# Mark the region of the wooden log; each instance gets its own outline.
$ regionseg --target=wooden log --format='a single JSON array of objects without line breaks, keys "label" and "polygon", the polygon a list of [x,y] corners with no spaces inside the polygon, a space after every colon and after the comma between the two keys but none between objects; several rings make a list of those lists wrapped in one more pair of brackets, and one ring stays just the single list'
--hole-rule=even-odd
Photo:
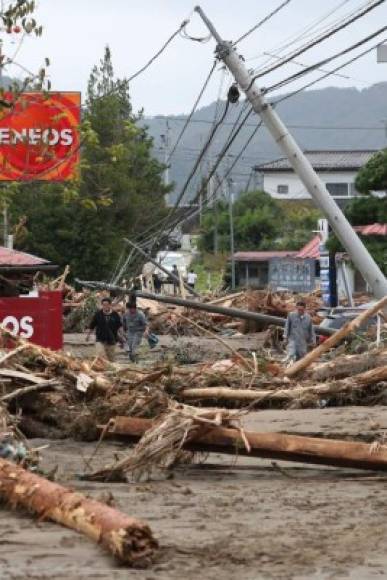
[{"label": "wooden log", "polygon": [[0,459],[0,497],[13,507],[22,507],[37,515],[39,519],[46,518],[82,533],[91,539],[101,544],[121,562],[131,565],[142,565],[149,563],[149,559],[153,556],[158,546],[148,525],[141,521],[128,516],[112,508],[97,501],[89,499],[84,496],[34,474],[13,463]]},{"label": "wooden log", "polygon": [[[238,318],[244,320],[249,320],[268,325],[275,325],[280,327],[284,327],[287,319],[279,317],[235,308],[226,308],[208,303],[204,303],[192,300],[184,300],[178,297],[172,296],[153,295],[149,293],[135,291],[137,297],[155,301],[161,303],[172,304],[185,307],[191,309],[195,309],[211,313],[215,313],[233,318]],[[100,289],[105,289],[122,294],[129,294],[128,288],[99,282],[76,279],[77,283],[83,286]],[[317,335],[330,336],[334,334],[333,329],[315,326],[315,331]]]},{"label": "wooden log", "polygon": [[387,295],[377,302],[370,308],[362,312],[354,319],[346,324],[334,334],[316,348],[314,349],[301,359],[285,370],[285,376],[291,377],[304,370],[314,361],[337,344],[347,336],[358,329],[370,318],[387,305]]},{"label": "wooden log", "polygon": [[361,388],[387,380],[387,364],[385,366],[367,371],[350,378],[308,386],[290,386],[289,388],[269,389],[236,389],[225,387],[219,387],[197,388],[185,389],[179,392],[179,398],[185,400],[212,400],[217,399],[231,401],[249,402],[256,401],[257,404],[263,401],[267,403],[270,401],[291,402],[297,400],[316,399],[332,395],[337,395],[354,392]]},{"label": "wooden log", "polygon": [[19,388],[7,394],[0,398],[0,402],[4,403],[23,396],[30,393],[40,391],[46,389],[51,389],[60,386],[60,383],[55,379],[49,379],[49,380],[34,384],[24,387]]},{"label": "wooden log", "polygon": [[355,375],[366,371],[370,369],[387,365],[387,349],[382,350],[377,350],[357,355],[346,355],[334,359],[324,363],[317,363],[307,370],[305,377],[314,381],[330,380],[343,378]]},{"label": "wooden log", "polygon": [[[337,440],[290,435],[279,433],[261,433],[244,431],[243,434],[240,429],[217,427],[206,427],[203,433],[198,433],[191,442],[185,444],[184,448],[200,451],[242,455],[263,458],[340,467],[387,471],[387,448],[383,446],[373,446],[369,444]],[[123,436],[132,440],[138,440],[152,425],[152,421],[148,419],[142,419],[119,416],[114,419],[108,431],[109,434]],[[249,452],[246,447],[246,440],[250,448]]]}]

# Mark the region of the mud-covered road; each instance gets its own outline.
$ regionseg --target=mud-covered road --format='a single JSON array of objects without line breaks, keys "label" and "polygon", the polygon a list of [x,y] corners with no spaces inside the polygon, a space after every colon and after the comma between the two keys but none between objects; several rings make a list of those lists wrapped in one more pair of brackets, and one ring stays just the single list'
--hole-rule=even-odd
[{"label": "mud-covered road", "polygon": [[[58,465],[57,481],[103,500],[111,493],[118,508],[149,523],[161,545],[159,556],[150,569],[130,570],[118,567],[102,549],[78,534],[54,524],[34,521],[27,515],[16,514],[5,508],[0,509],[0,578],[5,580],[46,579],[78,579],[191,580],[313,579],[354,578],[364,580],[387,577],[387,474],[311,467],[252,459],[239,459],[237,463],[229,456],[211,455],[203,465],[180,468],[170,480],[163,475],[147,483],[115,484],[86,483],[76,479],[75,474],[82,472],[95,445],[66,441],[48,442],[34,439],[35,447],[49,442],[49,448],[44,451],[43,467],[48,471]],[[264,411],[251,415],[246,426],[253,429],[339,436],[372,440],[387,431],[387,414],[384,407],[292,411]],[[93,463],[94,467],[107,463],[115,453],[124,454],[125,448],[120,444],[105,443]]]}]

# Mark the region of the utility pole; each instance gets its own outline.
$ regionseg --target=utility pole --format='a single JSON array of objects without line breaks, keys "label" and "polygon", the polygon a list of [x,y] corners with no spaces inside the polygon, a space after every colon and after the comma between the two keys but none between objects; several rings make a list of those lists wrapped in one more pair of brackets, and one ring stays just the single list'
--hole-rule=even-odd
[{"label": "utility pole", "polygon": [[324,184],[318,176],[310,163],[273,108],[265,99],[261,90],[257,85],[249,71],[231,43],[223,40],[211,22],[198,5],[195,9],[199,14],[217,43],[216,54],[226,64],[251,104],[255,112],[259,115],[283,153],[287,157],[295,172],[320,209],[327,218],[332,228],[349,255],[352,261],[372,290],[375,298],[383,298],[387,293],[387,281],[384,275],[355,232],[339,207],[330,195]]},{"label": "utility pole", "polygon": [[[164,151],[164,166],[165,164],[164,173],[164,184],[167,188],[170,182],[169,175],[169,158],[170,136],[170,127],[168,119],[166,119],[166,130],[165,134],[160,135],[161,140]],[[168,192],[165,196],[165,201],[167,208],[170,204],[169,196]]]},{"label": "utility pole", "polygon": [[228,192],[229,212],[230,234],[230,242],[231,264],[231,289],[235,291],[236,283],[235,259],[234,252],[235,254],[234,235],[234,225],[233,206],[234,196],[232,191],[232,187],[233,183],[231,178],[227,178]]},{"label": "utility pole", "polygon": [[219,217],[218,198],[217,193],[218,187],[214,183],[214,176],[212,176],[209,181],[209,189],[208,196],[210,200],[212,200],[213,207],[214,213],[214,223],[213,246],[213,250],[215,256],[219,253],[219,234],[218,236],[219,228]]},{"label": "utility pole", "polygon": [[3,208],[3,243],[4,247],[8,247],[8,231],[9,227],[8,220],[8,208],[7,203],[8,202],[4,201]]}]

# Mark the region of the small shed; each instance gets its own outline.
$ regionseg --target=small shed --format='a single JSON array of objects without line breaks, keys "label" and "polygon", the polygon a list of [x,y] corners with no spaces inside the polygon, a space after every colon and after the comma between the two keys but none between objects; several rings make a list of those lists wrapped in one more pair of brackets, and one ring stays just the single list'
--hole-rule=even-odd
[{"label": "small shed", "polygon": [[0,246],[0,295],[5,296],[18,295],[17,286],[20,284],[27,289],[32,289],[34,277],[38,272],[49,273],[54,272],[59,267],[49,261],[31,254],[2,246]]},{"label": "small shed", "polygon": [[298,253],[294,251],[248,251],[244,252],[235,252],[234,257],[236,268],[236,279],[237,285],[254,288],[263,288],[267,287],[269,280],[269,265],[271,260],[275,258],[287,258],[295,256]]}]

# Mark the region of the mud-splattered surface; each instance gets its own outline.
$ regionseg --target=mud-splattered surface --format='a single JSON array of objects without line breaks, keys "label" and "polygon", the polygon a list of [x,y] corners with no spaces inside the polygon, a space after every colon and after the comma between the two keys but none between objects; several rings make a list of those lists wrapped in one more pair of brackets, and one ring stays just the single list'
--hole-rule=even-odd
[{"label": "mud-splattered surface", "polygon": [[[146,483],[108,484],[81,482],[74,475],[82,470],[95,445],[60,441],[50,443],[49,449],[45,450],[43,467],[48,470],[59,464],[58,481],[100,499],[112,492],[117,508],[149,522],[162,547],[154,565],[146,570],[129,570],[118,567],[99,547],[77,533],[47,522],[39,523],[26,516],[0,508],[0,579],[124,579],[153,580],[182,579],[225,580],[353,578],[363,580],[387,577],[387,474],[300,466],[253,459],[239,460],[235,466],[232,457],[211,455],[205,465],[188,467],[175,472],[173,479],[160,478]],[[297,411],[265,411],[253,414],[248,421],[249,429],[343,435],[347,437],[380,436],[387,428],[387,413],[384,407],[362,408],[351,408]],[[121,444],[105,443],[94,463],[95,467],[106,463],[115,453],[122,454],[125,450]],[[36,447],[48,442],[34,440]]]}]

